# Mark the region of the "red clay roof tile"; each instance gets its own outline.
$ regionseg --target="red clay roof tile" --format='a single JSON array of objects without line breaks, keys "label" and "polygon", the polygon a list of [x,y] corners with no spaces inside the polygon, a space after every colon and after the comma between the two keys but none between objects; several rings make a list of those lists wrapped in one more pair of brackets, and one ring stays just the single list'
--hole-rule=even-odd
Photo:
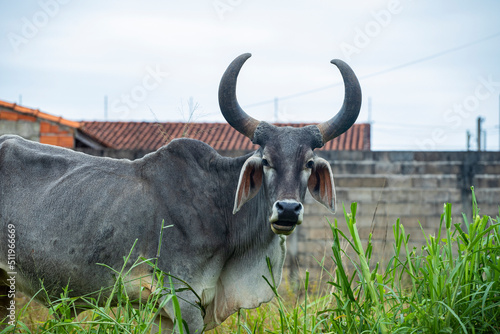
[{"label": "red clay roof tile", "polygon": [[[184,137],[201,140],[217,150],[254,150],[258,147],[247,138],[235,130],[227,123],[176,123],[122,122],[83,122],[80,130],[109,148],[128,150],[140,149],[145,150],[155,150],[166,144],[173,139]],[[321,150],[370,150],[370,124],[355,124],[347,132],[326,144]],[[275,125],[282,126],[302,127],[310,124],[280,124]]]},{"label": "red clay roof tile", "polygon": [[[116,149],[131,150],[137,149],[151,151],[155,150],[166,144],[173,139],[177,138],[186,137],[201,140],[218,150],[254,150],[258,148],[250,140],[235,130],[228,123],[191,123],[169,122],[162,123],[138,122],[76,122],[42,112],[37,109],[33,109],[0,100],[0,108],[9,109],[22,115],[22,117],[36,118],[73,128],[78,129],[105,147]],[[370,150],[370,124],[354,124],[347,132],[327,143],[321,150]],[[281,123],[275,125],[280,126],[302,127],[310,124]],[[10,117],[5,113],[5,118]]]}]

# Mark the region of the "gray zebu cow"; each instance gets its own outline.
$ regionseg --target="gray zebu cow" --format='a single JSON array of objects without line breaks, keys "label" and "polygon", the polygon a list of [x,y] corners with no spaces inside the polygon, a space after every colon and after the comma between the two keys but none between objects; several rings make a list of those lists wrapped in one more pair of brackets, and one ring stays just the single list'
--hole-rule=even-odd
[{"label": "gray zebu cow", "polygon": [[[15,225],[17,290],[32,295],[40,288],[40,278],[48,292],[57,296],[68,282],[73,296],[88,294],[115,283],[110,270],[95,264],[103,263],[115,268],[120,268],[134,241],[138,239],[132,258],[156,256],[162,220],[173,227],[165,230],[159,260],[159,268],[188,282],[201,298],[204,313],[196,305],[197,300],[192,292],[182,291],[181,311],[192,333],[215,327],[240,308],[253,308],[272,299],[273,293],[261,275],[270,276],[266,262],[268,256],[274,270],[274,280],[279,283],[285,255],[285,239],[303,219],[303,201],[307,187],[315,199],[333,211],[335,207],[335,193],[331,169],[327,161],[316,156],[313,151],[350,128],[358,116],[361,102],[361,92],[357,78],[349,66],[340,60],[331,61],[340,69],[345,85],[344,105],[336,116],[322,124],[302,128],[278,127],[251,118],[239,106],[235,93],[237,77],[242,66],[251,54],[243,54],[234,60],[223,75],[219,90],[219,100],[222,113],[230,125],[261,147],[255,152],[239,158],[223,158],[214,149],[197,140],[178,139],[141,159],[133,161],[94,157],[62,148],[35,143],[13,136],[0,137],[0,278],[7,285],[8,224]],[[131,298],[146,298],[155,288],[151,268],[144,266],[132,272],[130,279],[135,279],[128,287]],[[172,311],[170,306],[163,309],[162,319],[171,325]],[[10,300],[4,296],[1,301],[5,307]]]}]

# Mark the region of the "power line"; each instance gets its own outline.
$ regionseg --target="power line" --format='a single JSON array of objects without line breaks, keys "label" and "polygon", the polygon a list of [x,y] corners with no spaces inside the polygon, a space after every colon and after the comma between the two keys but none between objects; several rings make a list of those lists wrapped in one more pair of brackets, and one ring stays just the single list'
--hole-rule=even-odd
[{"label": "power line", "polygon": [[442,51],[429,56],[425,57],[400,65],[384,70],[367,75],[360,78],[364,79],[383,74],[396,70],[413,65],[418,63],[423,62],[454,52],[471,46],[487,40],[495,38],[500,36],[500,31],[494,34],[481,39],[470,42],[459,46]]},{"label": "power line", "polygon": [[[500,36],[500,32],[491,35],[474,41],[436,53],[432,55],[428,56],[415,60],[383,70],[359,77],[359,79],[367,79],[394,71],[439,57],[448,54],[471,46]],[[337,82],[337,83],[293,94],[281,97],[278,98],[281,100],[285,100],[292,99],[298,97],[315,93],[335,87],[344,83],[342,82]],[[250,108],[268,104],[275,103],[275,98],[267,100],[251,104],[245,106],[245,108]]]}]

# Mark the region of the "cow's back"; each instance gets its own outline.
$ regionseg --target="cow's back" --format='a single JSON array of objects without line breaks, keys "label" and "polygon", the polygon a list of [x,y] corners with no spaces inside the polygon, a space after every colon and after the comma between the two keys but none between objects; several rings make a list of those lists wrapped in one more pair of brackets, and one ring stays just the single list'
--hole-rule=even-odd
[{"label": "cow's back", "polygon": [[[82,294],[95,291],[97,287],[113,284],[113,279],[109,269],[94,265],[98,263],[119,264],[130,249],[136,238],[148,232],[144,225],[135,226],[136,217],[143,218],[153,214],[146,189],[131,161],[100,158],[58,147],[31,142],[16,136],[2,136],[0,140],[0,227],[3,233],[9,224],[15,225],[18,281],[21,290],[33,293],[39,289],[39,280],[41,275],[49,292],[60,289],[71,281],[72,290]],[[6,244],[0,242],[0,253],[7,254]],[[137,253],[149,253],[148,249],[137,249]],[[0,268],[6,270],[5,263],[0,262]],[[87,268],[93,268],[93,272],[89,273]],[[152,250],[157,245],[151,245]]]},{"label": "cow's back", "polygon": [[[111,271],[96,263],[102,263],[118,269],[123,265],[123,256],[127,255],[136,239],[138,240],[131,259],[156,257],[162,222],[171,227],[164,231],[160,262],[162,270],[194,281],[204,281],[199,276],[214,276],[223,266],[222,260],[214,260],[231,254],[233,245],[228,244],[226,226],[219,206],[229,206],[233,196],[223,189],[224,198],[216,194],[220,182],[226,183],[236,182],[237,174],[222,178],[214,177],[214,160],[221,160],[225,170],[230,159],[220,157],[212,148],[202,142],[191,140],[176,140],[156,152],[134,161],[95,157],[67,149],[31,142],[16,136],[2,136],[0,141],[0,228],[3,234],[8,224],[14,224],[16,228],[17,270],[27,281],[18,278],[20,289],[32,293],[38,290],[40,277],[53,296],[69,282],[74,295],[83,295],[114,283]],[[6,244],[0,242],[0,253],[7,253]],[[7,269],[0,257],[0,269]]]}]

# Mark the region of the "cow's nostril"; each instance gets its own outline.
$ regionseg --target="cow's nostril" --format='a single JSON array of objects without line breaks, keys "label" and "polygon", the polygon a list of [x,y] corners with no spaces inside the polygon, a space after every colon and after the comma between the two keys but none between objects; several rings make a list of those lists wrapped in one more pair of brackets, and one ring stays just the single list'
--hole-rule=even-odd
[{"label": "cow's nostril", "polygon": [[297,203],[297,204],[294,209],[294,211],[298,216],[302,210],[302,205],[301,203]]},{"label": "cow's nostril", "polygon": [[279,202],[278,203],[277,201],[276,206],[278,213],[279,214],[283,213],[285,209],[284,209],[283,205]]}]

